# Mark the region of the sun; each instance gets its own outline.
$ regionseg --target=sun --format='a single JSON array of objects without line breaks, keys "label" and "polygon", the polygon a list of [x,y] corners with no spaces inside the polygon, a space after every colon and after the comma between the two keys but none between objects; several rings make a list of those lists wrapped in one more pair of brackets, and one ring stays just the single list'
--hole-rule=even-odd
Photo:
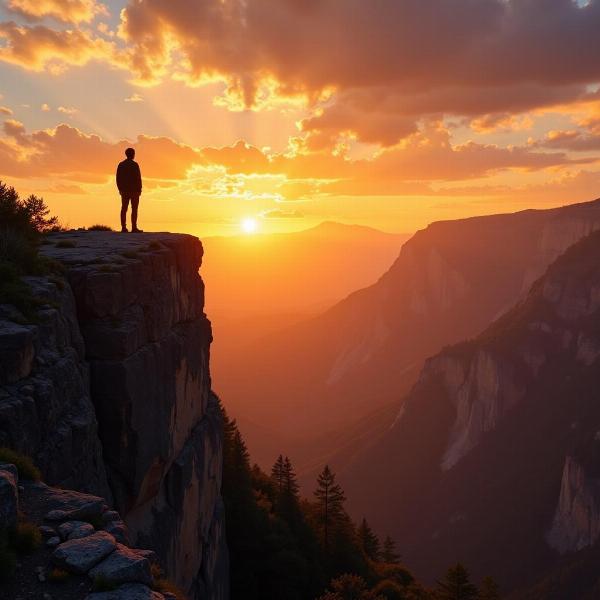
[{"label": "sun", "polygon": [[258,228],[258,224],[256,219],[249,217],[242,219],[241,225],[242,231],[247,234],[252,234],[256,232]]}]

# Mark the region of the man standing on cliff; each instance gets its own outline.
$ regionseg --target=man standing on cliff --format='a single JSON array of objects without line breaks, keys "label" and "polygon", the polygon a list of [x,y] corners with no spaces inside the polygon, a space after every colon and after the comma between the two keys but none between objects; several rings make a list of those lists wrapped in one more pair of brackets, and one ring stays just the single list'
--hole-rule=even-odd
[{"label": "man standing on cliff", "polygon": [[142,190],[142,182],[140,168],[137,162],[133,160],[135,156],[135,150],[132,148],[127,148],[125,154],[127,158],[118,164],[116,175],[116,183],[122,200],[121,213],[120,212],[122,232],[127,232],[126,221],[126,217],[130,200],[131,202],[131,214],[132,232],[143,232],[137,226],[137,219],[139,200]]}]

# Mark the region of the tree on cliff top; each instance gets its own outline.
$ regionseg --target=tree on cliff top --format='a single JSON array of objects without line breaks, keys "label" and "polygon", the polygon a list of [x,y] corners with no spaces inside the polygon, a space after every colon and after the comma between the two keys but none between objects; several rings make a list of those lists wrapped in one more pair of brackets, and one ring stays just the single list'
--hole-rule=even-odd
[{"label": "tree on cliff top", "polygon": [[0,182],[0,303],[12,304],[21,310],[26,317],[33,318],[35,313],[36,301],[30,289],[21,279],[23,275],[47,273],[50,268],[50,261],[39,256],[38,251],[38,242],[41,234],[58,226],[57,217],[49,217],[49,210],[42,199],[32,195],[25,199],[21,199],[15,189]]},{"label": "tree on cliff top", "polygon": [[4,229],[10,229],[21,234],[30,239],[35,238],[38,234],[46,232],[58,227],[58,220],[56,216],[49,216],[50,211],[42,198],[32,195],[25,199],[21,198],[16,190],[0,181],[0,222]]}]

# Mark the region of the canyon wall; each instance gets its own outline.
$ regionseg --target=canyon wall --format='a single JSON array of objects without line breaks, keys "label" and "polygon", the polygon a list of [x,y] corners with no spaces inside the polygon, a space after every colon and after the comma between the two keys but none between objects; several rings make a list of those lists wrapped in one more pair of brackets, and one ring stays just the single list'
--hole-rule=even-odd
[{"label": "canyon wall", "polygon": [[[561,565],[562,558],[584,550],[600,551],[600,408],[598,403],[600,344],[600,270],[597,259],[600,248],[600,232],[596,231],[567,249],[531,287],[528,296],[474,338],[449,347],[427,360],[418,380],[405,401],[391,429],[376,443],[359,455],[339,475],[354,515],[365,515],[373,525],[403,541],[405,559],[421,577],[431,581],[459,556],[477,578],[492,573],[507,592],[534,584],[537,578]],[[374,511],[372,490],[379,490]]]},{"label": "canyon wall", "polygon": [[[228,571],[222,500],[220,495],[223,449],[221,415],[217,398],[212,394],[209,367],[211,327],[204,313],[204,285],[198,273],[202,258],[202,245],[192,236],[169,234],[120,235],[110,232],[72,232],[50,235],[42,253],[64,266],[64,278],[42,279],[36,285],[48,290],[48,307],[37,324],[20,324],[8,315],[0,327],[0,335],[20,350],[9,353],[18,364],[6,370],[12,374],[3,389],[12,390],[10,400],[0,399],[0,441],[34,455],[48,483],[99,493],[114,504],[128,525],[132,543],[155,550],[170,578],[192,598],[218,600],[228,598]],[[22,440],[32,439],[32,443],[9,438],[17,430]],[[52,383],[39,382],[42,375]]]}]

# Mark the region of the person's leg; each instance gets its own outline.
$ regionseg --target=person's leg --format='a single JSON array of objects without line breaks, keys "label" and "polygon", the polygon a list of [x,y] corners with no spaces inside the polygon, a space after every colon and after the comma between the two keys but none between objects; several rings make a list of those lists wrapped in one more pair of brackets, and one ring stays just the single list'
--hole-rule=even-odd
[{"label": "person's leg", "polygon": [[139,196],[133,196],[131,199],[132,212],[131,213],[132,226],[132,230],[137,230],[137,221],[139,201]]},{"label": "person's leg", "polygon": [[126,231],[126,216],[129,203],[129,199],[127,196],[123,195],[121,197],[122,203],[120,217],[121,219],[121,223],[122,231]]}]

